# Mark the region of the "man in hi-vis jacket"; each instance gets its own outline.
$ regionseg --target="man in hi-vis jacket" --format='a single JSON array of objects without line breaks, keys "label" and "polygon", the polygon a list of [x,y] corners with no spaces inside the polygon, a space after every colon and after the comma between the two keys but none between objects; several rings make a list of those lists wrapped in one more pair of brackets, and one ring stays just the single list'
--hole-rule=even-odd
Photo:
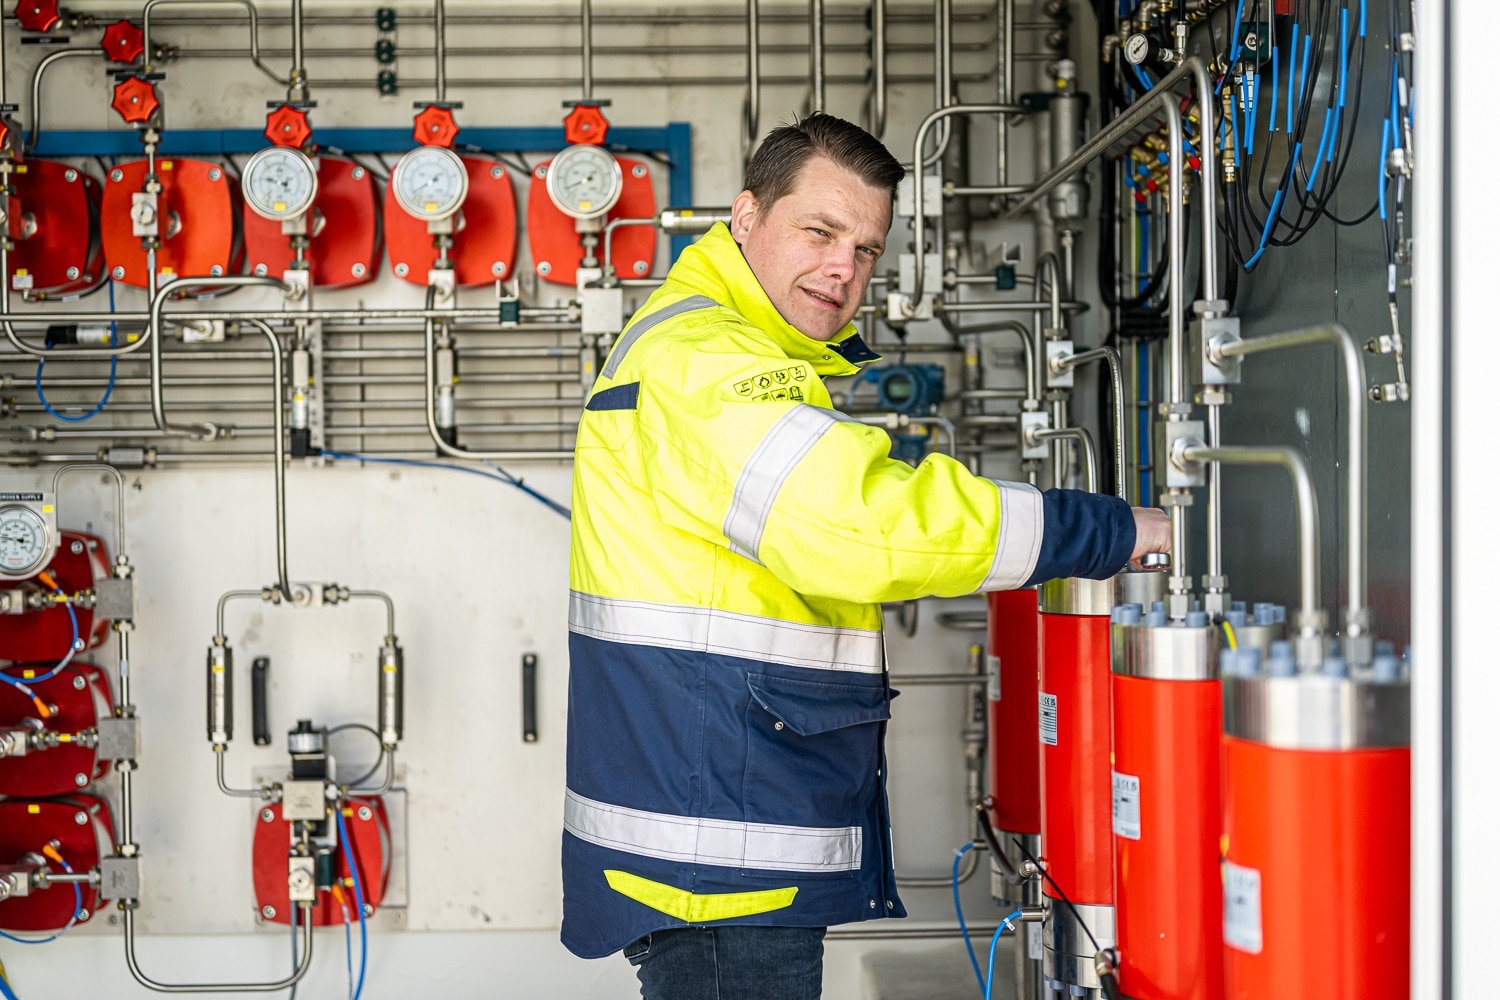
[{"label": "man in hi-vis jacket", "polygon": [[646,1000],[806,999],[820,996],[824,929],[830,925],[906,914],[895,887],[882,749],[890,699],[880,602],[1011,589],[1056,577],[1113,575],[1134,557],[1169,547],[1166,515],[1101,495],[986,480],[939,453],[914,468],[889,456],[889,435],[834,410],[823,378],[854,375],[874,357],[850,324],[885,247],[901,166],[877,140],[849,122],[819,114],[771,132],[755,155],[731,217],[686,250],[618,339],[588,399],[577,437],[570,582],[570,695],[563,849],[564,945],[584,958],[621,951],[636,967]]}]

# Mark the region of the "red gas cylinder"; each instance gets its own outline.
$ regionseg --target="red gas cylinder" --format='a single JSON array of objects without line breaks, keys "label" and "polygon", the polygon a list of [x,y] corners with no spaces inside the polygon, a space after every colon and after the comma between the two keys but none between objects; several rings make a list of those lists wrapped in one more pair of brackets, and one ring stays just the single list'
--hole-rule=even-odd
[{"label": "red gas cylinder", "polygon": [[1377,656],[1374,671],[1358,680],[1327,671],[1284,676],[1242,675],[1224,678],[1224,929],[1225,995],[1232,1000],[1298,1000],[1328,997],[1359,997],[1365,1000],[1405,1000],[1409,996],[1411,887],[1404,859],[1410,858],[1410,684],[1398,660]]},{"label": "red gas cylinder", "polygon": [[[988,718],[990,822],[1013,871],[1026,859],[1018,841],[1034,856],[1041,853],[1039,746],[1036,735],[1038,612],[1037,588],[988,593]],[[1038,882],[1033,879],[1018,883],[1007,879],[998,862],[990,861],[992,897],[1007,910],[1040,903]],[[1016,963],[1018,996],[1029,998],[1038,996],[1039,960],[1023,960]],[[1041,950],[1040,925],[1027,922],[1020,929],[1029,959],[1038,958]]]},{"label": "red gas cylinder", "polygon": [[1219,630],[1201,612],[1190,614],[1187,623],[1143,620],[1138,609],[1128,608],[1117,611],[1112,628],[1113,808],[1116,928],[1120,991],[1136,1000],[1219,1000],[1223,996],[1222,901],[1219,868],[1221,806],[1220,751],[1222,736],[1221,688],[1217,676]]},{"label": "red gas cylinder", "polygon": [[[1048,910],[1043,925],[1043,975],[1054,990],[1094,990],[1102,987],[1093,962],[1098,950],[1115,945],[1111,820],[1110,713],[1110,611],[1116,605],[1133,602],[1148,606],[1161,597],[1166,578],[1161,574],[1127,571],[1105,581],[1072,578],[1044,583],[1040,598],[1038,723],[1040,746],[1042,862],[1050,878],[1042,886]],[[1071,906],[1059,902],[1059,891],[1066,896]]]},{"label": "red gas cylinder", "polygon": [[1035,835],[1041,834],[1039,753],[1034,724],[1038,670],[1038,595],[1035,587],[1022,590],[988,593],[989,707],[989,789],[991,797],[991,822],[1002,838],[1005,833]]}]

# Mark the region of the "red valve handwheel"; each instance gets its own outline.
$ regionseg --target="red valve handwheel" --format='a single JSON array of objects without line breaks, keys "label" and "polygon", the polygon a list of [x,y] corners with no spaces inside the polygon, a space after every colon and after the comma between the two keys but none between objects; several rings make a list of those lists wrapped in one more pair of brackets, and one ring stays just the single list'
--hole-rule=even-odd
[{"label": "red valve handwheel", "polygon": [[154,86],[151,82],[141,77],[132,75],[116,83],[111,105],[127,124],[132,124],[149,122],[160,106]]},{"label": "red valve handwheel", "polygon": [[46,32],[52,29],[61,20],[58,10],[58,0],[18,0],[15,15],[22,28],[29,31]]},{"label": "red valve handwheel", "polygon": [[578,104],[571,109],[564,120],[565,139],[570,144],[604,145],[609,124],[598,105]]},{"label": "red valve handwheel", "polygon": [[275,145],[296,148],[303,148],[311,137],[311,128],[308,122],[307,111],[283,104],[268,113],[264,136]]},{"label": "red valve handwheel", "polygon": [[123,19],[108,26],[104,33],[101,44],[108,60],[113,63],[130,64],[139,60],[144,50],[142,29],[127,19]]},{"label": "red valve handwheel", "polygon": [[459,126],[455,123],[451,109],[445,108],[435,105],[430,105],[415,116],[413,138],[421,145],[450,147],[459,130]]}]

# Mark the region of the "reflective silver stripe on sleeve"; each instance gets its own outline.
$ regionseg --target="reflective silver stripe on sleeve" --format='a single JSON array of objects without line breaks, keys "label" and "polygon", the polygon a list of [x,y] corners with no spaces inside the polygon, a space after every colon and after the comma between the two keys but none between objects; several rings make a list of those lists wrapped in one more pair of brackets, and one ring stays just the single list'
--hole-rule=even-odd
[{"label": "reflective silver stripe on sleeve", "polygon": [[575,837],[603,847],[670,861],[770,871],[811,872],[858,871],[862,854],[862,830],[858,827],[804,827],[749,823],[689,817],[631,809],[589,799],[568,788],[565,800],[564,828]]},{"label": "reflective silver stripe on sleeve", "polygon": [[838,422],[829,410],[799,403],[781,417],[766,434],[741,470],[723,527],[732,551],[759,562],[759,546],[772,506],[785,480],[821,437]]},{"label": "reflective silver stripe on sleeve", "polygon": [[629,350],[643,335],[660,323],[688,312],[718,306],[715,301],[703,295],[693,295],[663,308],[638,320],[623,333],[601,371],[603,377],[613,379]]},{"label": "reflective silver stripe on sleeve", "polygon": [[1008,590],[1019,588],[1034,572],[1039,555],[1044,527],[1043,501],[1040,491],[1029,484],[994,481],[999,490],[1000,518],[997,545],[992,565],[978,591]]},{"label": "reflective silver stripe on sleeve", "polygon": [[608,598],[570,591],[569,631],[612,642],[697,651],[799,667],[877,674],[884,670],[884,651],[881,631],[799,623],[713,609]]}]

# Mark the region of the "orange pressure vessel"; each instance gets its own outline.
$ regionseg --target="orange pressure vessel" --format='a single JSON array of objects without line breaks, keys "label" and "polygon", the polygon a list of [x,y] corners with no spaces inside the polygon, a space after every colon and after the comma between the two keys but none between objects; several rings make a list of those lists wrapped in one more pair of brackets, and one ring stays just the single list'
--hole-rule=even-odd
[{"label": "orange pressure vessel", "polygon": [[1164,613],[1144,621],[1138,609],[1117,610],[1112,628],[1113,808],[1117,961],[1120,992],[1137,1000],[1220,1000],[1223,994],[1222,893],[1219,878],[1220,796],[1221,691],[1216,668],[1219,631],[1202,612],[1189,613],[1186,622],[1166,623]]},{"label": "orange pressure vessel", "polygon": [[1224,679],[1224,885],[1225,993],[1228,1000],[1293,1000],[1354,996],[1366,1000],[1405,1000],[1409,994],[1410,944],[1410,686],[1403,666],[1391,655],[1380,655],[1371,669],[1352,679],[1340,659],[1329,658],[1322,671],[1280,676],[1244,672]]},{"label": "orange pressure vessel", "polygon": [[[1074,578],[1044,583],[1040,598],[1038,724],[1041,758],[1042,862],[1051,880],[1042,884],[1048,913],[1043,923],[1043,974],[1052,990],[1101,989],[1094,962],[1097,951],[1115,945],[1115,927],[1111,830],[1110,705],[1110,612],[1115,605],[1134,602],[1148,606],[1161,596],[1165,579],[1161,574],[1126,571],[1105,582]],[[1073,905],[1059,903],[1059,890]]]}]

